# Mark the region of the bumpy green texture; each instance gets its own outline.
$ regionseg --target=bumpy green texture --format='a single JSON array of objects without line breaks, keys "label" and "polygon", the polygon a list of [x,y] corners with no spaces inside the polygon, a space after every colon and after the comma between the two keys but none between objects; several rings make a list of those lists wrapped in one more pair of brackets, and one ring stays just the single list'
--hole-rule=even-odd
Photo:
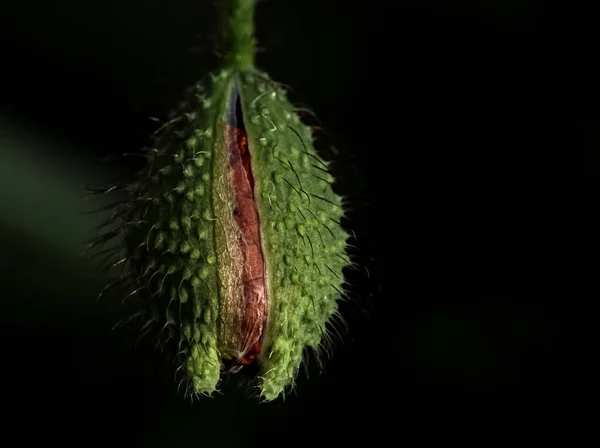
[{"label": "bumpy green texture", "polygon": [[241,74],[241,95],[252,159],[252,167],[256,180],[255,194],[259,207],[264,238],[263,245],[269,277],[270,319],[265,341],[266,348],[259,360],[263,370],[260,387],[264,398],[271,399],[277,397],[293,379],[301,362],[304,347],[317,348],[324,334],[326,322],[337,309],[336,299],[340,297],[343,280],[342,270],[347,260],[345,253],[347,235],[339,223],[343,213],[340,197],[332,191],[333,179],[324,163],[313,148],[311,129],[303,124],[287,99],[284,90],[275,86],[266,76],[259,73],[248,72]]},{"label": "bumpy green texture", "polygon": [[349,263],[345,252],[347,235],[339,223],[343,214],[341,199],[332,189],[333,180],[325,163],[314,150],[310,128],[301,123],[283,89],[258,70],[237,68],[223,70],[197,85],[156,140],[155,147],[148,152],[150,162],[146,171],[133,188],[132,208],[128,215],[127,242],[141,295],[150,312],[150,321],[159,332],[163,345],[175,347],[179,369],[190,393],[210,395],[218,388],[222,361],[219,349],[219,335],[225,279],[220,268],[227,260],[227,250],[217,237],[219,226],[234,218],[225,209],[220,188],[226,175],[224,133],[232,89],[239,88],[255,183],[254,192],[259,214],[268,295],[268,322],[261,341],[262,351],[257,360],[260,369],[258,386],[263,400],[274,400],[292,384],[301,363],[304,347],[318,349],[326,337],[325,325],[337,310],[337,300],[342,296],[343,268]]},{"label": "bumpy green texture", "polygon": [[155,141],[155,147],[148,151],[149,166],[134,190],[133,208],[128,221],[136,224],[127,234],[128,248],[135,262],[136,275],[143,288],[141,292],[150,313],[150,320],[159,331],[163,345],[170,341],[176,341],[179,361],[193,390],[200,394],[210,394],[215,390],[220,376],[220,357],[217,346],[219,304],[212,186],[213,182],[212,161],[224,107],[222,103],[227,94],[226,84],[219,77],[208,92],[202,84],[195,86],[194,92],[182,105],[181,113]]}]

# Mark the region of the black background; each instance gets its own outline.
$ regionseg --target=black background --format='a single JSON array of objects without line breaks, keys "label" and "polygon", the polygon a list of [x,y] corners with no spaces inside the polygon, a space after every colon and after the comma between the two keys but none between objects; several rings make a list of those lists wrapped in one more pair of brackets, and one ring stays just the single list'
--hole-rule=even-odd
[{"label": "black background", "polygon": [[[140,149],[157,126],[149,116],[163,117],[180,100],[186,87],[215,66],[215,7],[203,1],[58,1],[5,5],[0,19],[2,147],[1,272],[2,400],[16,435],[41,442],[146,446],[247,446],[345,443],[370,444],[480,441],[484,444],[502,437],[549,435],[567,385],[556,304],[571,300],[564,276],[555,272],[559,256],[555,225],[560,217],[548,205],[560,200],[559,172],[547,170],[546,157],[560,125],[556,115],[565,93],[554,65],[562,18],[552,1],[475,1],[368,2],[273,0],[258,3],[259,67],[294,89],[291,98],[314,109],[328,135],[320,140],[338,148],[343,185],[355,209],[348,223],[357,232],[358,262],[370,271],[348,272],[351,294],[360,304],[343,305],[350,329],[322,375],[301,373],[296,390],[283,401],[258,405],[237,388],[228,388],[223,396],[191,405],[176,393],[171,367],[148,345],[134,346],[135,330],[110,330],[119,314],[110,304],[94,302],[104,280],[100,267],[86,264],[78,254],[102,216],[82,216],[70,201],[85,196],[85,183],[106,183],[138,165],[119,160],[111,166],[98,163],[102,158]],[[27,142],[28,152],[18,150],[15,141]],[[29,163],[9,165],[22,157]]]}]

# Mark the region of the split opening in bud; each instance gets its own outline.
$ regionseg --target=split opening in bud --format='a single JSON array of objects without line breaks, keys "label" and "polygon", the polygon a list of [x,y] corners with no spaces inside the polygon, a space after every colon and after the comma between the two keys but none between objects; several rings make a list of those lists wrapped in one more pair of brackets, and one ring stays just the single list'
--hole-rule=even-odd
[{"label": "split opening in bud", "polygon": [[[262,248],[260,222],[254,189],[255,184],[251,166],[251,153],[246,132],[238,85],[233,88],[228,115],[225,139],[228,143],[230,184],[233,195],[233,219],[236,225],[238,235],[237,242],[241,258],[241,283],[236,295],[227,306],[224,316],[228,323],[222,330],[221,339],[226,345],[221,352],[232,355],[222,357],[225,371],[235,373],[241,370],[253,376],[259,372],[256,360],[261,351],[261,342],[268,315],[268,305],[265,275],[265,262]],[[232,321],[237,323],[232,326]]]}]

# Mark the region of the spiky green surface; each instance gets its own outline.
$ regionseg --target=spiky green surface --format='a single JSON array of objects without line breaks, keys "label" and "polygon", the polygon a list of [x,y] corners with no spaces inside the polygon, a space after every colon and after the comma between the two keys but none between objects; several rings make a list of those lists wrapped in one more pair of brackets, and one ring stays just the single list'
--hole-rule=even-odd
[{"label": "spiky green surface", "polygon": [[269,312],[267,327],[262,339],[262,351],[257,361],[260,365],[259,386],[263,400],[274,400],[291,384],[302,361],[303,349],[308,346],[317,349],[326,336],[325,325],[335,312],[343,289],[343,267],[349,263],[345,253],[347,235],[340,225],[342,215],[341,198],[332,191],[333,178],[313,147],[310,128],[302,124],[282,89],[264,74],[252,69],[225,69],[198,85],[176,115],[174,122],[166,127],[149,154],[151,163],[134,188],[127,236],[128,248],[136,268],[133,274],[142,288],[142,295],[164,342],[170,341],[177,347],[179,363],[192,392],[209,395],[216,390],[220,376],[219,328],[223,318],[223,294],[227,293],[225,274],[229,253],[218,233],[233,220],[223,189],[225,173],[224,132],[232,88],[239,86],[255,184],[255,196],[258,206],[266,271]]}]

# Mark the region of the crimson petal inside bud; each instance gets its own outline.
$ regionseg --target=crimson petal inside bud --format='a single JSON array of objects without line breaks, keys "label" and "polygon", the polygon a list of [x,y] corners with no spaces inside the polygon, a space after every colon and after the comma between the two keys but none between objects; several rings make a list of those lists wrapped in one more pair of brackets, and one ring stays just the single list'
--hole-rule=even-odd
[{"label": "crimson petal inside bud", "polygon": [[239,371],[239,367],[254,363],[261,348],[261,337],[266,324],[268,314],[264,259],[262,250],[259,214],[254,196],[254,181],[250,161],[251,155],[244,123],[242,110],[239,100],[239,91],[236,83],[232,93],[228,121],[224,133],[229,156],[228,166],[230,185],[234,201],[233,216],[238,232],[237,242],[242,263],[241,276],[242,287],[240,291],[224,303],[220,333],[220,348],[223,354],[223,362],[230,371]]}]

